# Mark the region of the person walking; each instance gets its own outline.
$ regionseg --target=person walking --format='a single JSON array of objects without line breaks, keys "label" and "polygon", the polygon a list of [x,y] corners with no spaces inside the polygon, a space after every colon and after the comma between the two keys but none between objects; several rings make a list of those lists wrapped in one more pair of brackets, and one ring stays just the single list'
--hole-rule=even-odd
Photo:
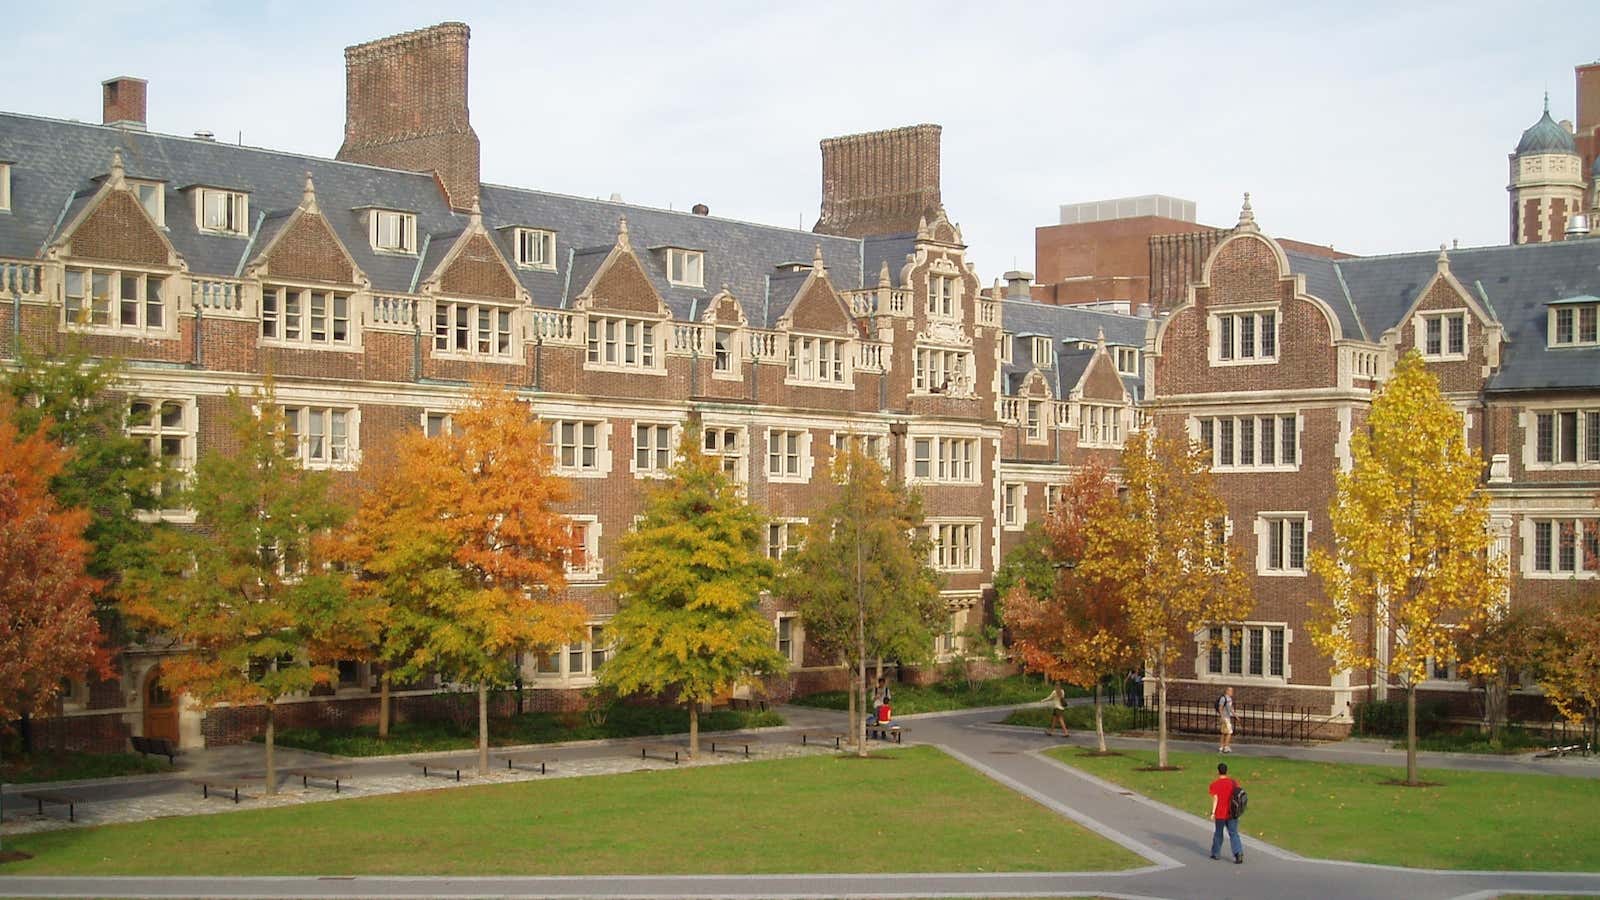
[{"label": "person walking", "polygon": [[1228,835],[1235,864],[1242,864],[1242,845],[1238,830],[1238,818],[1233,806],[1233,795],[1239,785],[1228,773],[1227,763],[1217,763],[1218,777],[1210,784],[1209,791],[1212,802],[1212,818],[1214,822],[1214,832],[1210,854],[1210,859],[1217,860],[1221,849],[1224,832]]},{"label": "person walking", "polygon": [[1233,686],[1227,686],[1216,704],[1220,737],[1219,752],[1224,754],[1231,753],[1231,743],[1234,732],[1235,711],[1233,698],[1234,690]]},{"label": "person walking", "polygon": [[1065,703],[1064,688],[1059,684],[1055,684],[1049,696],[1042,701],[1051,703],[1052,711],[1051,720],[1046,729],[1047,736],[1051,733],[1051,729],[1059,724],[1061,737],[1068,737],[1069,733],[1064,718]]}]

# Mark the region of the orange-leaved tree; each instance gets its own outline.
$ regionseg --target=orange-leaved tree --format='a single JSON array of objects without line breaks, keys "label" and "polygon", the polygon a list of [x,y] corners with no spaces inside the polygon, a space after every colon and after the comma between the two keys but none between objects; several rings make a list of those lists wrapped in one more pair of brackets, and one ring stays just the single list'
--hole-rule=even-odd
[{"label": "orange-leaved tree", "polygon": [[1099,751],[1106,752],[1101,686],[1107,676],[1119,674],[1138,662],[1136,635],[1132,634],[1121,582],[1106,580],[1103,568],[1078,568],[1088,542],[1088,532],[1123,514],[1115,483],[1105,466],[1093,463],[1079,472],[1064,486],[1056,512],[1047,518],[1042,529],[1047,540],[1045,554],[1055,572],[1053,588],[1047,593],[1032,592],[1024,582],[1014,585],[1003,598],[1004,620],[1013,637],[1013,648],[1023,667],[1047,678],[1094,690],[1095,722]]},{"label": "orange-leaved tree", "polygon": [[44,428],[22,437],[12,420],[11,401],[0,396],[0,724],[16,717],[50,712],[64,679],[81,679],[91,673],[103,678],[111,675],[101,643],[93,599],[100,584],[85,571],[92,548],[83,535],[90,515],[82,509],[61,509],[49,487],[71,455],[50,441]]},{"label": "orange-leaved tree", "polygon": [[266,714],[266,790],[276,793],[275,716],[279,700],[335,681],[337,660],[356,656],[369,641],[362,612],[348,601],[341,576],[329,568],[323,546],[327,535],[345,520],[346,509],[331,497],[329,473],[302,468],[301,457],[332,457],[331,432],[292,428],[270,382],[261,394],[247,399],[234,392],[227,397],[227,440],[200,457],[187,499],[195,514],[195,528],[163,530],[153,536],[149,554],[125,575],[120,597],[125,615],[137,626],[170,640],[179,652],[163,662],[160,677],[164,689],[202,704],[264,705]]},{"label": "orange-leaved tree", "polygon": [[391,460],[378,462],[366,479],[359,509],[340,541],[340,555],[355,569],[350,590],[373,605],[378,625],[377,653],[388,674],[404,682],[435,673],[450,681],[476,687],[478,704],[478,759],[480,772],[488,769],[488,688],[511,683],[516,653],[580,640],[587,613],[566,594],[565,566],[571,524],[558,508],[571,497],[568,482],[555,473],[546,431],[527,406],[506,389],[478,385],[465,406],[452,415],[452,428],[432,438],[415,431],[398,439]]},{"label": "orange-leaved tree", "polygon": [[1243,621],[1253,604],[1242,569],[1229,555],[1219,559],[1214,526],[1228,512],[1216,490],[1206,450],[1180,437],[1162,438],[1140,429],[1128,437],[1121,463],[1123,482],[1118,514],[1095,518],[1095,526],[1084,530],[1082,555],[1073,571],[1076,577],[1120,587],[1137,656],[1152,669],[1158,685],[1158,768],[1168,768],[1167,703],[1169,669],[1182,657],[1194,655],[1198,633],[1211,625]]}]

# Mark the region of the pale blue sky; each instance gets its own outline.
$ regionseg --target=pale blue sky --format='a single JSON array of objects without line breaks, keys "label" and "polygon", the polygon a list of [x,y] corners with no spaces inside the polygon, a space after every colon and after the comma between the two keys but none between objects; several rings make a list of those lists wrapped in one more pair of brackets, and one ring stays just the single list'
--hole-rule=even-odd
[{"label": "pale blue sky", "polygon": [[1196,200],[1201,222],[1231,225],[1246,189],[1266,231],[1360,253],[1413,251],[1458,238],[1463,246],[1505,242],[1507,154],[1538,115],[1545,88],[1556,119],[1574,117],[1573,65],[1600,58],[1600,3],[1122,3],[923,3],[919,4],[573,3],[162,3],[123,2],[17,7],[8,13],[5,110],[99,122],[99,80],[119,73],[148,78],[150,129],[182,135],[206,128],[222,139],[331,157],[343,137],[343,46],[452,18],[472,25],[470,101],[488,181],[681,209],[705,201],[717,215],[809,228],[819,211],[821,137],[927,121],[943,125],[943,195],[986,282],[1014,265],[1032,269],[1033,227],[1056,222],[1059,203],[1160,192]]}]

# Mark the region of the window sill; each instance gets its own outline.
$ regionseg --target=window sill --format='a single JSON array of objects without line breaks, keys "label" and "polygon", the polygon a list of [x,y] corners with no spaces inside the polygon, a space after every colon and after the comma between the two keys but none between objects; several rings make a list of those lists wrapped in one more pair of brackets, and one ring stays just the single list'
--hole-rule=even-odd
[{"label": "window sill", "polygon": [[60,327],[65,333],[89,334],[149,340],[176,340],[180,337],[176,329],[158,328],[144,328],[129,326],[82,324],[63,322]]},{"label": "window sill", "polygon": [[199,234],[207,236],[234,238],[244,238],[248,236],[248,232],[207,229],[202,226],[196,229]]},{"label": "window sill", "polygon": [[1269,570],[1257,568],[1256,575],[1261,577],[1284,578],[1300,578],[1307,577],[1310,571],[1306,570]]},{"label": "window sill", "polygon": [[1213,358],[1209,361],[1212,367],[1230,367],[1260,365],[1269,365],[1279,363],[1279,358],[1275,357],[1262,357],[1246,359],[1238,359],[1226,360],[1218,358]]},{"label": "window sill", "polygon": [[1252,465],[1212,466],[1211,471],[1216,474],[1229,474],[1233,473],[1246,474],[1275,473],[1297,473],[1301,467],[1297,464],[1293,465]]},{"label": "window sill", "polygon": [[1559,581],[1589,581],[1600,579],[1600,572],[1592,571],[1536,571],[1522,572],[1522,578],[1530,580]]},{"label": "window sill", "polygon": [[418,252],[413,249],[385,248],[369,245],[372,252],[379,255],[394,257],[416,258]]},{"label": "window sill", "polygon": [[434,350],[431,355],[432,359],[464,362],[498,364],[504,365],[519,366],[523,364],[520,352],[508,355],[463,353]]},{"label": "window sill", "polygon": [[1465,353],[1457,354],[1442,354],[1432,355],[1423,353],[1422,357],[1425,362],[1451,362],[1466,361],[1470,358]]},{"label": "window sill", "polygon": [[[1289,683],[1288,675],[1253,675],[1226,673],[1207,673],[1197,674],[1196,679],[1201,682],[1222,683],[1233,684],[1243,682],[1251,684],[1278,685],[1285,685]],[[1235,719],[1240,714],[1236,710]]]},{"label": "window sill", "polygon": [[583,367],[584,371],[597,372],[646,375],[653,376],[664,376],[668,374],[665,367],[650,367],[619,365],[585,362]]},{"label": "window sill", "polygon": [[363,352],[363,348],[357,344],[349,343],[325,343],[305,341],[280,340],[262,337],[259,341],[259,347],[264,348],[298,350],[326,351],[359,354]]},{"label": "window sill", "polygon": [[592,468],[584,469],[553,466],[552,472],[563,477],[589,479],[609,477],[609,469]]},{"label": "window sill", "polygon": [[804,387],[810,387],[841,390],[854,390],[853,378],[842,381],[819,381],[803,380],[795,378],[785,378],[785,386]]},{"label": "window sill", "polygon": [[517,269],[529,271],[556,272],[558,267],[553,263],[548,264],[538,263],[527,263],[517,262],[516,267]]}]

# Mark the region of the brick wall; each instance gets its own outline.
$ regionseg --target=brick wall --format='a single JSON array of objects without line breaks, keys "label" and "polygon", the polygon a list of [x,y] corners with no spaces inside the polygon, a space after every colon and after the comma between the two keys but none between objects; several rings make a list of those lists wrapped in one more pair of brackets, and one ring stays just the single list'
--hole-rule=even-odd
[{"label": "brick wall", "polygon": [[83,259],[137,262],[153,266],[166,266],[169,260],[169,249],[167,243],[143,211],[134,195],[128,190],[111,190],[72,234],[70,241],[71,255]]},{"label": "brick wall", "polygon": [[813,229],[819,233],[857,237],[915,231],[920,218],[932,219],[940,204],[940,126],[926,124],[825,139],[821,143],[823,165],[821,217]]}]

